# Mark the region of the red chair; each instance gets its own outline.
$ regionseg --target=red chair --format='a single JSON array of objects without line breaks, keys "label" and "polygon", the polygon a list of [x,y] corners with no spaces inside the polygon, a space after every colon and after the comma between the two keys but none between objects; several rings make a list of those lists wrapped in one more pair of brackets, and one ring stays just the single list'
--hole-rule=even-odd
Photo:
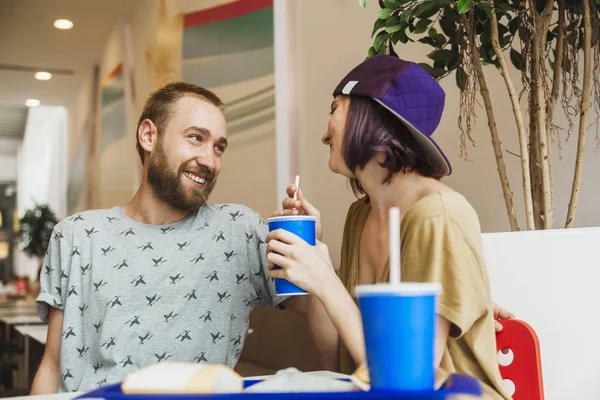
[{"label": "red chair", "polygon": [[504,380],[511,380],[514,384],[515,390],[512,396],[513,400],[544,400],[544,395],[539,342],[535,331],[524,321],[514,319],[498,321],[503,325],[503,330],[496,334],[497,351],[507,348],[511,350],[513,354],[513,359],[511,363],[505,366],[499,365],[500,374]]}]

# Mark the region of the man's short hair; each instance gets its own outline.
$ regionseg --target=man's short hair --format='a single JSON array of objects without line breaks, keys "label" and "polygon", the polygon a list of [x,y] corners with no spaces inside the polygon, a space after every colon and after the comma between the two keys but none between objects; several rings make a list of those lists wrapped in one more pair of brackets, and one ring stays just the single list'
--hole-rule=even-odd
[{"label": "man's short hair", "polygon": [[142,165],[144,161],[144,150],[140,144],[138,135],[139,127],[145,119],[151,120],[157,128],[159,138],[163,133],[172,115],[172,105],[182,98],[188,96],[202,99],[212,104],[221,109],[225,106],[219,97],[209,90],[193,84],[182,82],[172,82],[152,93],[146,102],[136,128],[136,146]]}]

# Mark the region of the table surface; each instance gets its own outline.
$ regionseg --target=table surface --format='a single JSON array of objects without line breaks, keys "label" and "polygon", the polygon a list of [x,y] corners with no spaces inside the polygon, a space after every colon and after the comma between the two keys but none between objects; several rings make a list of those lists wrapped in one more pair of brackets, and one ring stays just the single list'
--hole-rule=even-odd
[{"label": "table surface", "polygon": [[36,315],[36,311],[35,308],[0,308],[0,317],[6,317],[24,315],[28,316],[35,315]]},{"label": "table surface", "polygon": [[2,300],[4,301],[0,301],[0,308],[24,307],[34,307],[35,309],[35,301],[23,300],[12,301]]},{"label": "table surface", "polygon": [[5,324],[9,325],[30,324],[41,324],[42,322],[37,315],[17,315],[13,316],[4,316],[0,317],[0,321]]},{"label": "table surface", "polygon": [[16,330],[24,336],[28,336],[33,339],[42,344],[46,344],[48,325],[44,324],[42,325],[21,325],[15,326],[15,330]]},{"label": "table surface", "polygon": [[29,396],[13,397],[8,399],[19,400],[70,400],[74,398],[83,394],[84,393],[61,393],[59,394],[51,394],[43,395]]}]

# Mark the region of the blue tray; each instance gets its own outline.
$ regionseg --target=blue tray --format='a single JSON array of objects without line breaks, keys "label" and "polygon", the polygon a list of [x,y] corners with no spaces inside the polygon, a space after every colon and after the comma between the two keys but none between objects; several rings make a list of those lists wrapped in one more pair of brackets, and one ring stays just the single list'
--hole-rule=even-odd
[{"label": "blue tray", "polygon": [[[371,391],[310,393],[248,393],[193,395],[181,395],[177,394],[161,395],[149,395],[145,394],[135,395],[127,395],[122,392],[120,383],[106,386],[75,398],[75,400],[80,399],[131,400],[163,400],[167,399],[186,400],[273,400],[283,398],[287,400],[340,400],[344,399],[355,400],[390,400],[394,399],[417,400],[439,400],[444,399],[451,395],[464,395],[481,396],[482,392],[479,382],[473,377],[455,374],[451,376],[448,380],[439,390],[415,393],[411,392],[372,390]],[[261,381],[259,380],[245,380],[243,386],[248,387]]]}]

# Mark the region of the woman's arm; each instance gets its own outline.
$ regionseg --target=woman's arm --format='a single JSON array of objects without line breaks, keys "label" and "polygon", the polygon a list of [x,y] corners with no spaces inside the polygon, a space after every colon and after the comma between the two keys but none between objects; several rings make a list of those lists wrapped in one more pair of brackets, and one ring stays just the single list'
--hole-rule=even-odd
[{"label": "woman's arm", "polygon": [[336,372],[340,371],[339,337],[338,333],[319,299],[312,295],[310,296],[292,296],[285,300],[282,304],[284,308],[307,318],[310,335],[314,345],[317,351],[322,365],[324,369]]},{"label": "woman's arm", "polygon": [[357,366],[366,361],[366,355],[361,314],[358,307],[341,282],[338,277],[334,273],[334,280],[329,288],[325,290],[318,296],[331,322],[337,331]]},{"label": "woman's arm", "polygon": [[[360,365],[365,359],[365,352],[361,317],[360,311],[333,269],[327,246],[320,242],[315,246],[311,246],[294,234],[283,230],[277,230],[269,233],[267,237],[267,256],[271,277],[286,279],[312,294],[317,298],[313,302],[313,315],[308,318],[315,318],[314,324],[318,324],[325,320],[323,313],[316,301],[320,303],[332,325],[339,334],[355,362]],[[319,341],[319,332],[315,330],[313,339]],[[326,347],[327,349],[336,344],[333,340]],[[274,265],[278,265],[282,269],[274,270]],[[327,331],[332,332],[331,325]]]}]

